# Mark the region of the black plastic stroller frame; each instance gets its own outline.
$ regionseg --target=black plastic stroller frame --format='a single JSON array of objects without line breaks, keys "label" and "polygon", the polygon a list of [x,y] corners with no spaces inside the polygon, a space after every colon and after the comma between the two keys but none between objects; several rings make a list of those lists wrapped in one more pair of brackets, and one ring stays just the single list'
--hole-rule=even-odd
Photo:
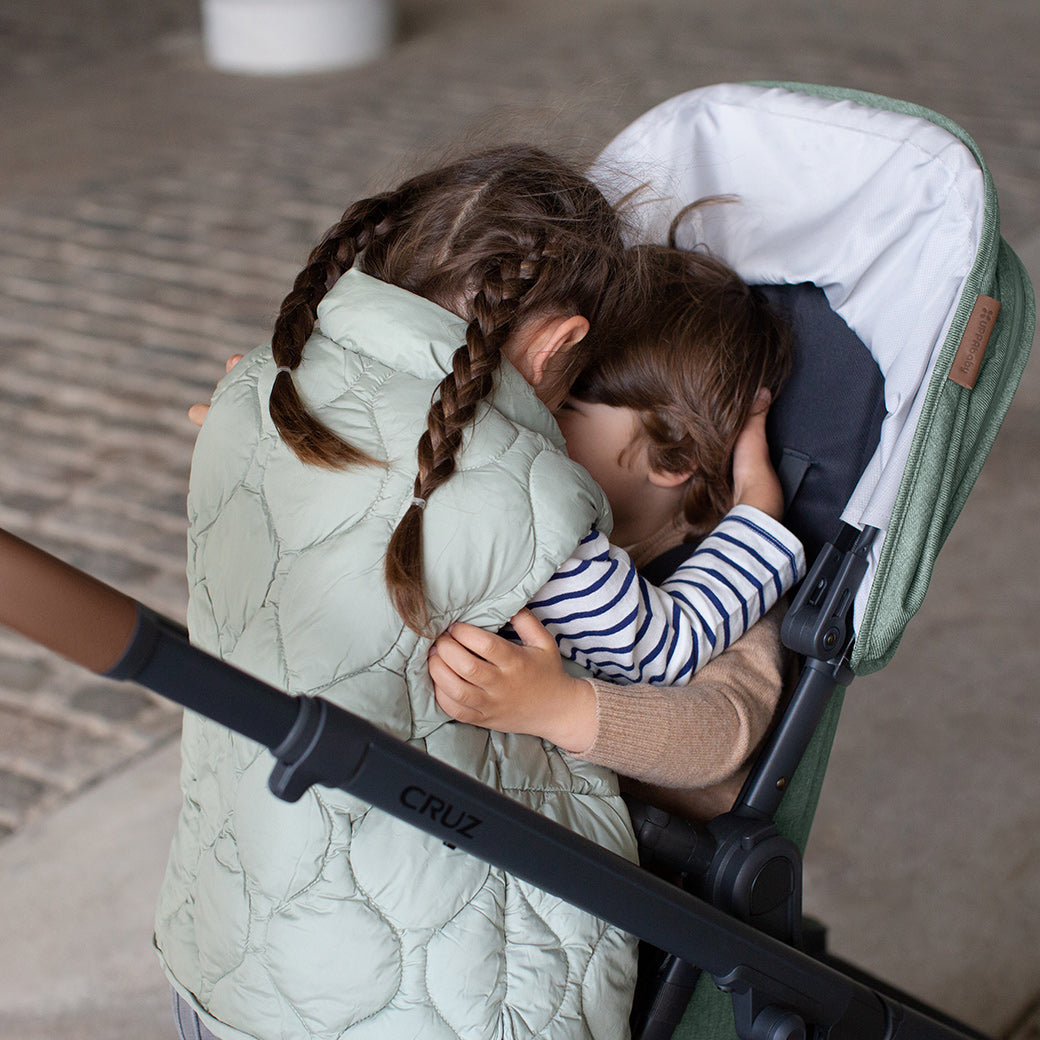
[{"label": "black plastic stroller frame", "polygon": [[[10,534],[0,531],[0,583],[7,591],[0,622],[108,677],[136,682],[269,748],[276,761],[269,783],[274,795],[292,803],[314,784],[340,788],[444,841],[613,923],[673,956],[681,978],[694,964],[732,997],[737,1033],[744,1040],[794,1040],[808,1036],[874,1040],[979,1040],[979,1033],[892,991],[863,974],[797,948],[800,926],[800,856],[792,844],[777,835],[770,821],[788,778],[836,685],[849,679],[846,663],[853,636],[846,623],[850,600],[873,532],[849,529],[821,555],[790,611],[785,635],[801,647],[835,652],[810,657],[781,725],[774,732],[734,810],[703,831],[681,826],[694,843],[681,864],[690,888],[707,887],[711,902],[668,882],[560,826],[360,718],[319,698],[293,697],[192,646],[183,627]],[[681,1016],[684,986],[672,987],[638,1036],[670,1036],[676,995]],[[105,617],[106,642],[86,656],[72,633],[84,629],[83,610],[92,606],[91,615]],[[672,834],[667,829],[656,832],[657,855],[668,860]],[[640,828],[653,836],[654,819]]]},{"label": "black plastic stroller frame", "polygon": [[[773,820],[793,773],[801,761],[837,686],[847,686],[854,676],[848,665],[852,645],[851,604],[867,567],[866,554],[878,531],[844,525],[836,544],[827,543],[787,613],[782,630],[785,645],[806,659],[799,679],[731,810],[702,827],[628,799],[644,866],[659,867],[681,877],[683,886],[704,900],[769,935],[802,950],[806,945],[802,916],[802,866],[799,848],[778,832]],[[700,972],[673,953],[663,958],[649,996],[638,1002],[633,1023],[637,1040],[668,1040],[681,1020]],[[803,1035],[796,1013],[778,1033],[736,1019],[738,1035],[756,1038]],[[810,938],[816,953],[823,954],[823,934],[817,930]]]}]

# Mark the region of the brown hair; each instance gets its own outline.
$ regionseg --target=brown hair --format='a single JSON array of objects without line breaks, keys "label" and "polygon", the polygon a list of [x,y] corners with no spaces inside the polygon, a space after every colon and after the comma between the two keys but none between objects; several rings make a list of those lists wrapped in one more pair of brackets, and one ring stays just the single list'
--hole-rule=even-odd
[{"label": "brown hair", "polygon": [[736,439],[748,418],[759,388],[766,387],[775,395],[792,367],[792,343],[788,330],[760,292],[747,285],[729,266],[709,255],[662,246],[635,246],[628,255],[634,272],[628,314],[599,359],[582,373],[570,392],[580,400],[637,410],[651,468],[672,473],[691,472],[682,508],[694,539],[709,533],[732,504],[731,458]]},{"label": "brown hair", "polygon": [[[413,496],[424,501],[451,475],[464,431],[489,393],[507,341],[515,331],[540,318],[580,313],[595,328],[614,300],[624,262],[620,220],[597,188],[569,165],[537,149],[518,145],[489,150],[412,178],[394,190],[354,203],[315,249],[281,307],[272,340],[275,364],[295,369],[315,325],[317,305],[341,274],[355,264],[366,273],[428,299],[468,320],[464,343],[453,355],[453,369],[438,386],[417,451],[418,469]],[[376,463],[307,413],[288,373],[277,374],[269,407],[278,432],[302,461],[331,468]],[[387,548],[385,576],[396,606],[408,626],[421,633],[429,620],[422,578],[422,508],[412,503],[395,530]],[[598,340],[592,332],[553,368],[554,379],[567,385],[588,361]]]}]

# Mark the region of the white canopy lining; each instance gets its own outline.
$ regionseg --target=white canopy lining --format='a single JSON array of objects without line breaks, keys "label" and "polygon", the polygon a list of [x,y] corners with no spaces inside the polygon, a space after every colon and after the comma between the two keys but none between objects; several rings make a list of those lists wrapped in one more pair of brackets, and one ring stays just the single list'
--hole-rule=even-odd
[{"label": "white canopy lining", "polygon": [[[924,119],[778,88],[724,84],[681,94],[646,113],[606,147],[591,174],[614,201],[643,186],[633,212],[637,240],[664,243],[674,217],[683,206],[708,195],[737,195],[739,203],[704,208],[680,228],[678,244],[688,249],[700,243],[730,263],[748,283],[814,283],[824,291],[831,306],[870,349],[884,377],[887,413],[878,447],[842,517],[850,524],[887,529],[929,381],[981,242],[985,196],[983,174],[970,150],[945,130]],[[861,589],[858,616],[871,583]]]}]

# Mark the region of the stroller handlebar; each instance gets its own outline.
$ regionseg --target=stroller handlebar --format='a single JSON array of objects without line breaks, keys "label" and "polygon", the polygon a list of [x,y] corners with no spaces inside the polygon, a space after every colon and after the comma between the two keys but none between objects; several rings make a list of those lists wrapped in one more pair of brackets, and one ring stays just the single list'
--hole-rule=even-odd
[{"label": "stroller handlebar", "polygon": [[805,1034],[805,1024],[837,1029],[846,1040],[966,1040],[979,1036],[966,1028],[911,1013],[905,1006],[650,874],[631,863],[328,702],[293,697],[189,645],[186,630],[107,585],[0,529],[0,623],[94,672],[139,683],[272,749],[278,762],[270,785],[277,796],[293,801],[314,782],[339,787],[457,847],[511,872],[701,967],[732,995],[739,1035],[746,1040],[768,1040]]}]

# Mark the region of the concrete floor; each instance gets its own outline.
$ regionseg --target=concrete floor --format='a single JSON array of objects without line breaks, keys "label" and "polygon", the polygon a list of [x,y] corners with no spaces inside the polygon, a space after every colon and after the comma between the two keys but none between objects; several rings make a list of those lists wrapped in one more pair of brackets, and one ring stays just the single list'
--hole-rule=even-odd
[{"label": "concrete floor", "polygon": [[[99,12],[51,0],[6,0],[0,26],[0,91],[5,113],[0,186],[0,525],[33,539],[164,611],[183,614],[183,498],[193,434],[183,411],[206,395],[230,350],[254,346],[312,240],[357,193],[464,141],[520,135],[588,157],[650,105],[690,87],[733,79],[789,79],[860,87],[929,105],[966,126],[987,155],[1001,199],[1004,233],[1040,282],[1040,11],[1031,0],[1002,0],[984,9],[955,0],[913,0],[907,3],[597,0],[489,4],[480,0],[401,0],[399,45],[364,69],[283,80],[227,76],[204,66],[195,0],[110,0]],[[890,668],[851,687],[807,861],[807,910],[828,920],[837,951],[996,1036],[1040,1036],[1040,815],[1037,708],[1032,700],[1040,658],[1035,532],[1040,493],[1040,375],[1030,366],[986,468],[941,558],[927,599]],[[82,675],[11,636],[0,634],[0,828],[0,929],[8,955],[0,982],[0,1036],[32,1040],[170,1037],[164,985],[149,955],[150,918],[175,804],[174,710]]]}]

